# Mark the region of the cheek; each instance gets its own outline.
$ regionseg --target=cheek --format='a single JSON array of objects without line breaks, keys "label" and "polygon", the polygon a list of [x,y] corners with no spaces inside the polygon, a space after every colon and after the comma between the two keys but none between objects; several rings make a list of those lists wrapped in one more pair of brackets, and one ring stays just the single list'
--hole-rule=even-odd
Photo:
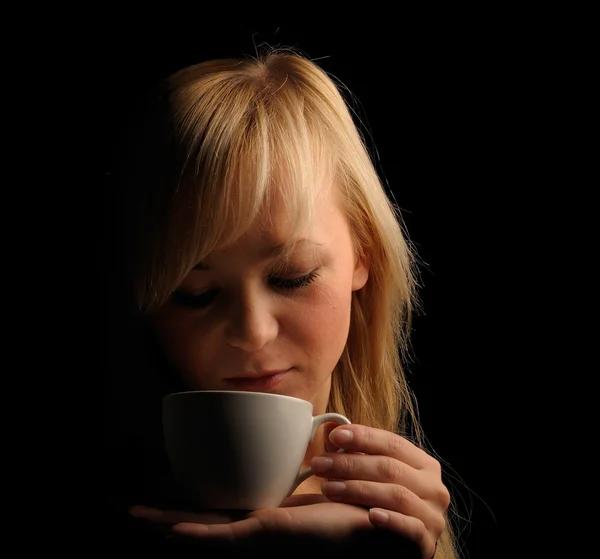
[{"label": "cheek", "polygon": [[198,327],[187,320],[184,320],[166,315],[158,318],[154,322],[154,327],[157,339],[167,359],[171,362],[182,377],[186,379],[193,376],[192,371],[196,370],[198,362],[202,362],[207,358],[203,354],[207,345],[206,343],[198,343],[198,339],[205,339],[202,332],[199,332]]},{"label": "cheek", "polygon": [[296,326],[298,333],[302,338],[305,351],[309,354],[327,355],[336,362],[346,342],[347,338],[350,319],[351,290],[343,290],[329,289],[322,287],[315,291],[309,302],[302,310],[296,314]]}]

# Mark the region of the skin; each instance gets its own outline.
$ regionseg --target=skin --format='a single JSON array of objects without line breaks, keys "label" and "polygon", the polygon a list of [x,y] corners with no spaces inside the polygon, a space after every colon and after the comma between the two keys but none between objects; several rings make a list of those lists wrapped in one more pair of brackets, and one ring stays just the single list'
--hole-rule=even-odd
[{"label": "skin", "polygon": [[[286,267],[272,249],[289,239],[289,225],[282,202],[275,200],[264,219],[230,247],[212,254],[184,280],[173,300],[163,307],[153,318],[157,336],[168,359],[191,389],[232,389],[230,377],[263,370],[287,370],[280,380],[266,391],[299,397],[312,402],[315,414],[325,413],[331,385],[331,374],[345,346],[349,328],[352,291],[363,288],[369,277],[368,262],[356,258],[347,221],[329,189],[324,189],[317,202],[315,226],[305,234]],[[293,536],[307,534],[342,539],[355,531],[381,528],[394,531],[415,543],[424,558],[433,556],[435,543],[445,528],[444,513],[451,499],[442,481],[439,462],[397,434],[355,424],[334,428],[328,424],[313,441],[304,461],[312,466],[315,474],[278,508],[255,511],[240,520],[208,512],[161,511],[144,507],[132,507],[131,515],[171,526],[173,533],[186,538],[226,542],[239,541],[268,532]]]},{"label": "skin", "polygon": [[[276,386],[260,390],[297,397],[312,402],[315,415],[325,413],[329,397],[332,372],[344,349],[349,329],[352,291],[362,288],[368,279],[368,264],[356,258],[347,221],[335,202],[330,189],[324,189],[317,204],[315,226],[305,233],[287,264],[272,250],[290,239],[290,221],[280,200],[275,200],[263,218],[233,245],[213,253],[184,279],[176,293],[176,297],[154,316],[154,327],[163,351],[191,390],[236,389],[228,379],[252,371],[290,369]],[[306,455],[305,466],[323,447],[323,433],[320,429]],[[297,492],[315,491],[320,487],[314,478],[302,483]],[[306,277],[300,286],[289,287],[289,283]]]}]

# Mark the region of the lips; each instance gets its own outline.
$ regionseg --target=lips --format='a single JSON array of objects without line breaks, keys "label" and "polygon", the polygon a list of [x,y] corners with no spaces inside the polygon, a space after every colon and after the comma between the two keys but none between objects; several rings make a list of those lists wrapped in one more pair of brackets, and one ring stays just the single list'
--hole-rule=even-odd
[{"label": "lips", "polygon": [[290,372],[290,368],[285,370],[266,370],[258,372],[249,372],[244,374],[244,376],[228,378],[224,380],[233,388],[240,390],[253,391],[267,391],[275,387],[282,380],[284,376]]},{"label": "lips", "polygon": [[233,377],[227,380],[246,379],[257,379],[272,376],[283,373],[288,371],[290,369],[279,369],[277,370],[265,370],[257,372],[248,372],[238,377]]}]

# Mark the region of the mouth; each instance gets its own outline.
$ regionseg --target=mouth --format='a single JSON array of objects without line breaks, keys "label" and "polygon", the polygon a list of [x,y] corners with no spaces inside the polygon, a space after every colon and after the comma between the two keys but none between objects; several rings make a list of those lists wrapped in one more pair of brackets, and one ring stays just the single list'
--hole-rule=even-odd
[{"label": "mouth", "polygon": [[265,371],[252,375],[224,379],[233,389],[247,391],[258,391],[265,392],[274,388],[291,370],[291,367],[290,369],[278,371]]}]

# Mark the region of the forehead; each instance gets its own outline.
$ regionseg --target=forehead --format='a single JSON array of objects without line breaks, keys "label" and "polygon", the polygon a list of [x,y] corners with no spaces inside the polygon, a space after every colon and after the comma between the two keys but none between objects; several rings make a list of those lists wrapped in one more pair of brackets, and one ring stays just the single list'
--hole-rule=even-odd
[{"label": "forehead", "polygon": [[[264,202],[251,228],[247,231],[245,235],[259,236],[276,244],[285,244],[291,241],[295,241],[303,237],[308,237],[325,229],[332,223],[334,214],[341,213],[334,190],[329,183],[321,183],[307,196],[301,199],[303,207],[299,213],[298,200],[291,200],[281,190],[273,189],[272,195]],[[299,218],[301,213],[304,218]]]},{"label": "forehead", "polygon": [[307,221],[299,223],[295,220],[296,216],[284,196],[278,195],[265,204],[250,227],[233,241],[210,252],[198,266],[201,268],[207,265],[214,257],[227,259],[250,256],[262,259],[280,257],[284,259],[293,255],[297,250],[318,252],[321,247],[331,246],[342,236],[347,237],[346,220],[335,201],[335,197],[330,188],[323,188],[315,198]]}]

